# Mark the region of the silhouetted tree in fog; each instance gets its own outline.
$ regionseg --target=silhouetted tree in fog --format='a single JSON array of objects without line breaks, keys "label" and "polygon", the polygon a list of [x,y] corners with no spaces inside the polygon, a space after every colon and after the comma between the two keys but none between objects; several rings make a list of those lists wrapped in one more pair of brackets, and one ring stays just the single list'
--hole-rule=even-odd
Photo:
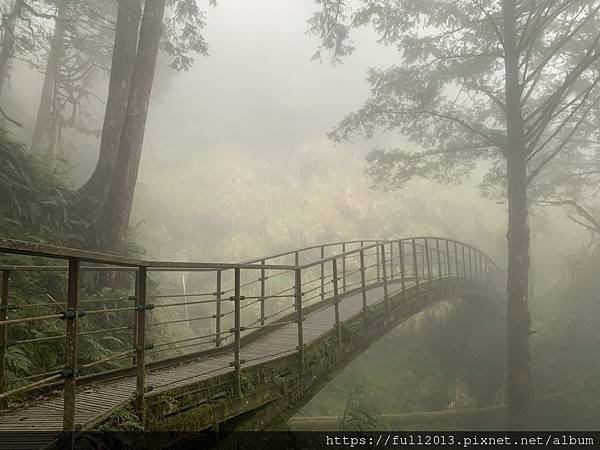
[{"label": "silhouetted tree in fog", "polygon": [[108,98],[101,143],[100,154],[96,169],[83,189],[99,200],[101,206],[94,231],[97,247],[103,250],[120,251],[127,232],[141,155],[150,98],[158,54],[161,48],[173,58],[172,67],[177,70],[187,70],[193,62],[190,52],[207,55],[207,46],[200,32],[204,25],[204,14],[199,9],[195,0],[147,0],[144,4],[139,37],[137,31],[140,1],[131,0],[120,5]]},{"label": "silhouetted tree in fog", "polygon": [[525,427],[533,389],[529,371],[531,322],[528,304],[529,253],[528,192],[544,171],[552,165],[561,153],[579,146],[589,129],[585,126],[589,114],[600,100],[598,85],[600,78],[594,68],[600,58],[599,1],[577,0],[395,0],[358,0],[354,2],[339,0],[316,0],[321,8],[309,21],[310,30],[320,36],[323,49],[331,51],[335,60],[352,53],[354,48],[349,38],[351,29],[371,24],[378,33],[382,43],[396,46],[403,57],[398,65],[385,69],[372,69],[369,73],[371,95],[362,108],[343,119],[329,136],[336,141],[348,139],[356,132],[370,138],[377,129],[398,132],[412,140],[413,148],[374,149],[368,156],[368,171],[379,187],[398,188],[415,176],[431,177],[442,182],[457,182],[472,172],[481,160],[489,169],[485,182],[498,182],[508,201],[507,424],[512,430]]},{"label": "silhouetted tree in fog", "polygon": [[139,23],[141,15],[141,0],[123,0],[119,2],[117,17],[108,94],[103,125],[98,162],[88,182],[83,186],[82,190],[96,199],[102,204],[106,199],[117,156],[120,135],[124,121],[136,54]]}]

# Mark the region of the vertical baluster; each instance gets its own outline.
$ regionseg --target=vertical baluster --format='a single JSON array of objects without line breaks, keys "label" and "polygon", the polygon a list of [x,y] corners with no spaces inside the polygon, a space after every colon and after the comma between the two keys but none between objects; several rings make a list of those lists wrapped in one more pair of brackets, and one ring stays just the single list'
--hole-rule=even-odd
[{"label": "vertical baluster", "polygon": [[448,278],[451,278],[452,274],[451,267],[451,262],[450,255],[449,242],[446,238],[445,240],[446,255],[447,269],[447,274]]},{"label": "vertical baluster", "polygon": [[394,257],[393,242],[390,242],[389,245],[390,249],[389,250],[389,254],[390,260],[389,258],[390,270],[390,279],[393,280],[394,276]]},{"label": "vertical baluster", "polygon": [[439,239],[437,237],[436,240],[436,249],[437,255],[438,275],[439,280],[443,277],[442,262],[441,256]]},{"label": "vertical baluster", "polygon": [[469,245],[468,249],[468,253],[469,271],[469,275],[472,280],[474,277],[472,258],[472,249]]},{"label": "vertical baluster", "polygon": [[63,431],[73,432],[75,427],[75,414],[77,359],[78,322],[77,318],[77,314],[79,290],[79,281],[80,261],[76,258],[70,258],[68,268],[68,279],[67,308],[65,312],[66,325],[65,362],[65,367],[63,371],[64,381]]},{"label": "vertical baluster", "polygon": [[455,258],[456,274],[457,279],[460,275],[458,259],[458,245],[456,241],[454,241],[454,248]]},{"label": "vertical baluster", "polygon": [[217,269],[216,274],[216,288],[215,295],[216,299],[215,330],[216,335],[215,336],[216,347],[221,347],[221,320],[222,314],[221,310],[222,306],[222,271]]},{"label": "vertical baluster", "polygon": [[385,314],[384,323],[388,320],[389,316],[389,311],[390,311],[389,307],[388,290],[387,277],[385,259],[385,244],[381,244],[381,255],[383,263],[382,268],[383,283],[384,293],[384,302]]},{"label": "vertical baluster", "polygon": [[336,336],[338,345],[342,344],[341,343],[341,330],[339,312],[339,304],[338,281],[337,260],[334,258],[332,261],[333,286],[334,306],[335,322]]},{"label": "vertical baluster", "polygon": [[400,267],[401,285],[402,299],[404,300],[405,298],[406,284],[406,272],[405,268],[404,247],[404,242],[403,240],[399,240],[398,245],[399,249]]},{"label": "vertical baluster", "polygon": [[297,316],[298,346],[299,368],[301,374],[303,374],[305,369],[304,352],[303,325],[302,297],[302,282],[301,269],[295,269],[295,293]]},{"label": "vertical baluster", "polygon": [[413,268],[415,279],[416,287],[416,291],[417,297],[419,294],[420,287],[419,285],[419,281],[418,264],[417,259],[416,242],[414,238],[411,241],[412,245],[413,261]]},{"label": "vertical baluster", "polygon": [[145,390],[146,392],[145,381],[146,376],[145,367],[146,333],[146,317],[147,277],[147,267],[139,266],[137,273],[137,278],[138,294],[136,298],[137,331],[136,340],[136,398],[135,400],[137,413],[144,419],[145,413]]},{"label": "vertical baluster", "polygon": [[375,263],[376,269],[376,281],[379,282],[380,280],[380,250],[378,245],[376,248],[376,265]]},{"label": "vertical baluster", "polygon": [[241,299],[241,283],[240,281],[241,277],[240,268],[236,267],[234,270],[234,310],[234,386],[234,393],[237,397],[241,397],[241,361],[240,357],[241,347],[241,311],[240,307]]},{"label": "vertical baluster", "polygon": [[[266,284],[266,271],[263,266],[260,273],[260,321],[261,327],[265,322],[265,306]],[[261,265],[265,266],[266,262],[263,258],[261,261]]]},{"label": "vertical baluster", "polygon": [[[294,260],[294,264],[295,266],[299,266],[299,251],[296,251],[295,253]],[[294,310],[297,311],[297,303],[298,302],[294,301]]]},{"label": "vertical baluster", "polygon": [[[7,325],[0,325],[0,395],[6,391],[7,381],[6,376],[7,378],[6,356],[7,352]],[[4,321],[8,319],[9,295],[9,286],[11,271],[9,270],[3,270],[2,274],[0,302],[0,320]],[[0,399],[0,408],[6,408],[7,404],[7,399]]]},{"label": "vertical baluster", "polygon": [[342,253],[344,253],[344,255],[342,259],[342,292],[345,293],[347,288],[346,273],[347,272],[346,267],[346,254],[345,256],[346,249],[346,245],[344,242],[342,245]]},{"label": "vertical baluster", "polygon": [[[137,314],[134,310],[132,319],[133,323],[132,346],[133,350],[136,348],[138,323],[137,322]],[[137,273],[137,268],[134,273],[134,301],[137,306],[137,299],[139,296],[139,279]],[[137,352],[134,352],[132,359],[132,367],[135,367],[137,364]]]},{"label": "vertical baluster", "polygon": [[[320,293],[321,300],[322,302],[325,298],[325,276],[324,272],[325,270],[325,266],[324,262],[321,262],[320,267],[320,276],[321,286]],[[320,246],[320,255],[321,259],[324,259],[325,255],[324,246]]]},{"label": "vertical baluster", "polygon": [[429,292],[431,290],[432,278],[432,270],[430,258],[430,253],[429,249],[428,240],[426,237],[424,240],[425,249],[424,247],[425,259],[426,257],[425,263],[427,267],[428,284],[428,288]]},{"label": "vertical baluster", "polygon": [[463,278],[466,278],[467,276],[467,268],[465,254],[465,246],[461,242],[462,265],[463,271],[462,276],[463,274]]},{"label": "vertical baluster", "polygon": [[[361,284],[362,289],[361,291],[362,295],[363,315],[363,323],[365,329],[367,326],[367,303],[366,288],[365,269],[364,256],[364,252],[362,249],[360,252],[360,262]],[[361,245],[362,248],[362,242]]]}]

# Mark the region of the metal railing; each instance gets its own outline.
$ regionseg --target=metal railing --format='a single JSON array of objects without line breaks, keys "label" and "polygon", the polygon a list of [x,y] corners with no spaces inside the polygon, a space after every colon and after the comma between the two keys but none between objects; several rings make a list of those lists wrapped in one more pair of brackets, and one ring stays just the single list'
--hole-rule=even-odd
[{"label": "metal railing", "polygon": [[[110,255],[0,239],[0,253],[32,256],[51,260],[68,261],[66,265],[1,265],[0,340],[0,403],[16,395],[60,383],[64,392],[63,429],[69,431],[75,428],[76,383],[84,383],[98,374],[110,374],[119,370],[101,370],[102,366],[120,360],[136,377],[136,405],[143,410],[144,398],[149,389],[146,382],[146,373],[158,364],[168,365],[186,355],[231,352],[235,394],[241,394],[241,368],[252,361],[241,359],[242,342],[246,335],[293,323],[297,324],[297,346],[292,350],[298,354],[299,371],[304,371],[304,313],[324,305],[333,305],[336,336],[341,339],[339,306],[345,296],[361,294],[364,326],[368,324],[367,290],[376,285],[383,287],[383,297],[379,299],[387,310],[391,298],[413,286],[417,293],[438,279],[464,279],[486,286],[490,284],[497,267],[491,258],[471,245],[450,239],[434,237],[414,237],[409,239],[349,241],[313,246],[267,256],[236,264],[146,261]],[[17,379],[7,379],[7,357],[10,346],[36,345],[64,339],[63,365],[52,370]],[[66,300],[58,301],[48,295],[51,302],[13,304],[10,292],[11,278],[22,271],[66,274]],[[91,273],[112,273],[134,276],[133,291],[115,296],[82,298],[82,276]],[[130,333],[130,348],[79,365],[81,340]],[[153,279],[174,273],[196,273],[202,276],[204,291],[184,292],[162,293]],[[60,334],[9,339],[9,329],[19,324],[53,323]],[[181,323],[188,325],[186,337],[163,331],[173,324],[179,329]],[[53,309],[52,315],[35,311]],[[156,337],[164,338],[168,340],[154,342]],[[274,357],[276,353],[255,359]]]}]

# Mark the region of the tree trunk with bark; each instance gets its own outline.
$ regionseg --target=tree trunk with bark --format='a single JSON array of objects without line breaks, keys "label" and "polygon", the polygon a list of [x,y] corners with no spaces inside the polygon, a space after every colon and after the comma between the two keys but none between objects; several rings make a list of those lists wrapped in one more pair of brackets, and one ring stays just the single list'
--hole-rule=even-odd
[{"label": "tree trunk with bark", "polygon": [[13,6],[13,8],[9,15],[6,16],[3,23],[3,39],[0,51],[0,94],[7,78],[11,60],[14,53],[15,38],[14,33],[17,19],[20,16],[23,5],[23,0],[16,0]]},{"label": "tree trunk with bark", "polygon": [[530,355],[529,340],[531,321],[528,304],[529,250],[526,143],[524,123],[522,111],[522,89],[519,78],[519,54],[517,43],[515,0],[503,0],[505,54],[507,138],[505,152],[507,163],[508,227],[507,237],[508,243],[508,275],[507,288],[508,294],[507,319],[507,429],[523,429],[527,427],[532,391],[532,385],[529,368]]},{"label": "tree trunk with bark", "polygon": [[62,59],[64,55],[64,41],[67,4],[66,0],[60,0],[57,7],[57,16],[46,68],[39,107],[31,145],[32,151],[35,153],[51,167],[55,165],[55,155],[60,122],[57,99],[57,94],[60,81],[60,72]]},{"label": "tree trunk with bark", "polygon": [[135,63],[138,40],[138,31],[141,14],[141,0],[121,0],[118,7],[116,31],[115,35],[108,93],[101,138],[99,158],[93,173],[81,190],[96,199],[102,206],[107,197],[119,149],[119,141],[125,118],[132,77]]},{"label": "tree trunk with bark", "polygon": [[144,8],[137,52],[126,113],[120,138],[116,163],[107,198],[101,209],[96,225],[96,235],[100,250],[118,252],[122,250],[121,246],[126,237],[140,161],[146,122],[160,42],[166,0],[145,0]]}]

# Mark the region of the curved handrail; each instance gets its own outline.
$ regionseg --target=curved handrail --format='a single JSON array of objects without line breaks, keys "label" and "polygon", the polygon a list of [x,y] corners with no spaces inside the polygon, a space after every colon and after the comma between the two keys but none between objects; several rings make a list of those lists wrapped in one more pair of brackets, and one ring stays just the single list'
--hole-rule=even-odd
[{"label": "curved handrail", "polygon": [[[98,252],[10,239],[0,237],[0,253],[13,253],[59,259],[65,259],[76,258],[81,261],[99,264],[115,264],[122,266],[131,267],[133,271],[140,266],[157,269],[172,270],[183,269],[216,270],[225,270],[238,268],[247,269],[268,269],[291,270],[299,268],[305,269],[338,258],[374,248],[382,244],[423,239],[447,241],[471,248],[486,257],[496,268],[500,269],[497,263],[487,253],[472,245],[463,241],[437,236],[415,236],[415,237],[381,240],[368,239],[343,241],[314,245],[281,252],[235,263],[168,261],[137,259],[108,253]],[[360,243],[374,243],[369,245],[339,253],[304,264],[264,264],[260,262],[321,248],[323,248]],[[18,270],[25,267],[33,269],[46,270],[54,266],[12,266],[0,266],[0,270]],[[94,268],[83,267],[83,269],[94,270],[117,270],[117,267],[101,268]],[[62,270],[67,268],[56,265],[55,270]]]},{"label": "curved handrail", "polygon": [[[496,272],[499,267],[489,255],[470,244],[449,238],[430,236],[419,236],[389,240],[377,239],[343,241],[309,246],[236,263],[186,262],[168,262],[130,258],[108,254],[0,238],[0,252],[69,260],[69,266],[0,266],[1,281],[0,326],[0,358],[6,357],[6,327],[19,323],[47,320],[64,320],[67,325],[65,334],[59,338],[66,338],[66,367],[57,375],[55,371],[43,374],[52,376],[9,391],[6,390],[4,374],[0,373],[0,401],[16,393],[45,386],[64,377],[65,427],[69,430],[73,420],[75,392],[77,340],[82,334],[73,325],[75,320],[86,312],[80,307],[85,303],[98,301],[79,299],[79,270],[128,270],[136,272],[136,290],[133,295],[117,299],[135,301],[135,306],[120,305],[104,308],[95,306],[88,314],[102,314],[132,311],[136,318],[129,325],[134,333],[134,348],[81,366],[83,370],[101,363],[135,355],[133,366],[138,373],[137,392],[144,397],[145,387],[146,350],[153,350],[146,343],[147,328],[158,325],[214,319],[215,332],[191,338],[157,344],[157,348],[177,349],[198,344],[189,344],[179,347],[173,345],[189,341],[210,338],[215,348],[207,351],[222,351],[220,343],[229,339],[235,351],[234,365],[237,382],[243,362],[240,358],[241,333],[252,333],[263,328],[289,323],[298,323],[298,353],[303,359],[302,310],[321,305],[339,304],[339,297],[361,291],[366,318],[366,291],[379,283],[395,282],[410,283],[415,282],[418,289],[420,279],[426,282],[435,278],[456,277],[487,285],[491,282],[487,274]],[[45,307],[62,306],[52,314],[42,314],[33,310],[30,317],[8,318],[8,312],[12,311],[8,299],[9,273],[15,270],[50,270],[67,270],[68,289],[66,301],[49,303]],[[151,271],[207,271],[216,273],[216,285],[214,291],[176,295],[146,295],[147,272]],[[150,310],[192,305],[210,303],[217,305],[215,314],[170,321],[146,324],[146,311]],[[315,257],[307,263],[299,264],[299,254],[321,248],[320,255],[325,255],[325,249],[341,247],[342,251],[329,256]],[[241,323],[241,313],[256,312],[260,302],[260,317],[245,328]],[[234,270],[234,288],[223,288],[221,277],[222,271]],[[295,275],[291,281],[287,276],[267,292],[266,281],[289,271]],[[146,300],[186,296],[186,302],[147,304]],[[260,270],[260,276],[242,284],[241,272],[248,270]],[[290,255],[295,255],[295,264],[266,264],[271,260]],[[265,300],[276,299],[278,311],[274,314],[265,312]],[[233,314],[233,328],[221,327],[221,320]],[[320,275],[308,270],[311,279],[303,278],[303,272],[320,265]],[[118,266],[81,267],[80,262]],[[243,296],[244,288],[255,283],[250,297]],[[223,302],[233,300],[233,308],[221,309]],[[292,299],[292,304],[284,307],[279,303],[283,299]],[[121,328],[90,331],[86,334],[114,331]],[[356,263],[346,264],[347,259],[360,255]],[[393,273],[394,261],[398,261],[400,272]],[[187,302],[188,297],[208,297]],[[326,273],[325,267],[331,263],[331,273]],[[350,280],[354,275],[360,275],[360,281]],[[256,283],[260,283],[260,294],[256,294]],[[19,306],[28,310],[36,304]],[[41,341],[47,338],[36,338],[25,342]],[[274,275],[267,275],[266,270],[279,272]],[[376,259],[365,262],[365,256]],[[351,249],[346,248],[357,244],[361,246]],[[406,252],[405,243],[411,244]],[[168,357],[156,361],[169,361]],[[339,328],[339,316],[335,320]],[[398,253],[393,249],[398,244]],[[386,286],[384,298],[388,295]],[[277,318],[283,312],[286,316]],[[49,336],[48,340],[59,336]]]}]

